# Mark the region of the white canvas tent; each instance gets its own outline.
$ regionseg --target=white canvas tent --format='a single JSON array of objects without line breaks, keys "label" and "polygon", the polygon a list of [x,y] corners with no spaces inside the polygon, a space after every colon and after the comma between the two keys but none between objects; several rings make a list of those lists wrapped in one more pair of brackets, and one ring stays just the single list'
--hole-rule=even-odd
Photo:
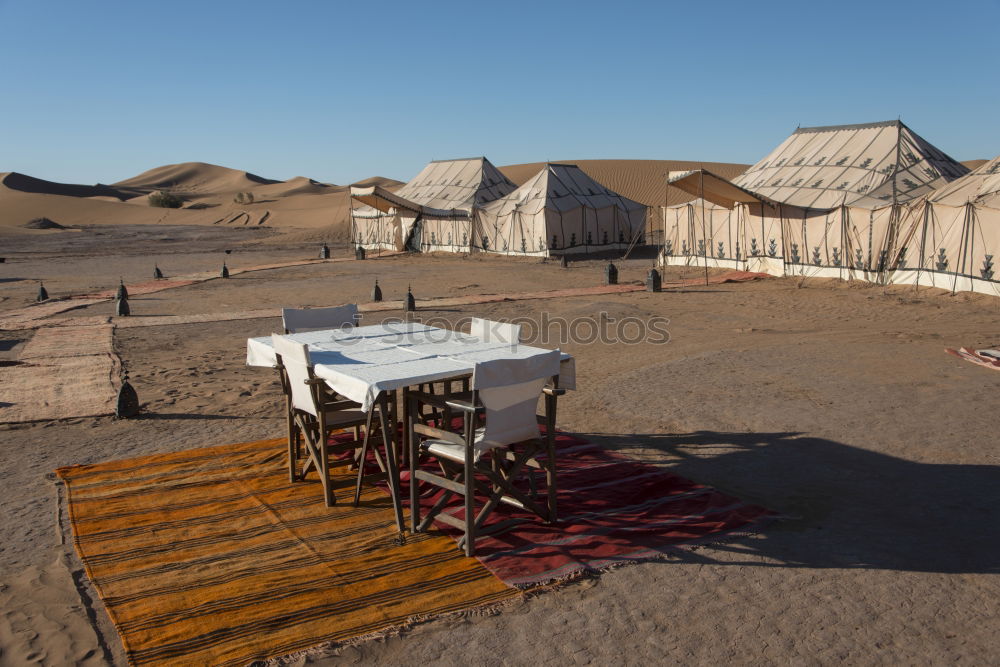
[{"label": "white canvas tent", "polygon": [[[484,157],[463,159],[432,161],[414,178],[394,193],[380,187],[352,187],[352,237],[356,245],[369,249],[411,249],[425,251],[469,252],[473,247],[472,213],[475,208],[509,193],[517,187]],[[354,208],[355,200],[363,206]]]},{"label": "white canvas tent", "polygon": [[1000,156],[964,176],[940,188],[912,207],[903,222],[901,237],[906,238],[908,262],[893,274],[891,282],[930,285],[955,291],[973,291],[1000,296],[1000,273],[995,265],[995,258],[1000,255]]},{"label": "white canvas tent", "polygon": [[506,254],[547,256],[551,254],[582,253],[627,247],[641,236],[644,229],[647,207],[616,193],[595,181],[575,165],[549,163],[519,189],[476,210],[479,248],[485,251]]},{"label": "white canvas tent", "polygon": [[[661,256],[663,263],[735,267],[775,274],[862,279],[880,283],[916,281],[915,269],[929,264],[921,248],[919,257],[912,250],[927,225],[920,216],[928,200],[969,171],[898,121],[860,125],[800,128],[775,150],[732,182],[704,172],[689,172],[671,177],[671,184],[712,203],[708,208],[697,202],[664,209],[666,242]],[[730,240],[727,246],[718,246],[720,234]]]},{"label": "white canvas tent", "polygon": [[873,209],[892,204],[912,201],[967,173],[969,170],[927,142],[900,121],[888,121],[868,124],[799,128],[767,156],[734,180],[734,184],[775,201],[805,209],[831,209],[841,206]]}]

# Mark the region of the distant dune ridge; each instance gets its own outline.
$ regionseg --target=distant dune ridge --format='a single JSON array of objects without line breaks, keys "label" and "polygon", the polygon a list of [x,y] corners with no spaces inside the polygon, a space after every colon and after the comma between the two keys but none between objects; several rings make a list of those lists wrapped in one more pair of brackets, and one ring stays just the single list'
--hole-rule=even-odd
[{"label": "distant dune ridge", "polygon": [[[576,165],[595,180],[618,193],[648,206],[655,207],[665,205],[664,197],[669,194],[669,204],[689,201],[693,197],[672,187],[668,193],[665,185],[667,172],[703,168],[726,178],[733,178],[749,168],[747,164],[670,160],[640,160],[606,159],[602,160],[556,160],[552,162]],[[538,172],[547,163],[538,162],[500,167],[501,171],[516,184],[521,185]]]},{"label": "distant dune ridge", "polygon": [[131,196],[113,187],[101,184],[91,185],[65,184],[44,180],[16,172],[2,172],[0,176],[0,183],[5,188],[21,192],[40,194],[51,194],[75,197],[108,197],[120,200],[124,200]]},{"label": "distant dune ridge", "polygon": [[[266,226],[282,229],[285,240],[347,240],[350,227],[350,186],[324,183],[302,176],[283,181],[265,178],[249,172],[201,162],[191,162],[160,166],[116,183],[89,185],[57,183],[15,172],[0,172],[0,234],[57,233],[83,225],[168,224]],[[746,164],[689,161],[609,159],[605,160],[555,160],[577,165],[594,179],[621,194],[653,208],[690,200],[691,196],[665,185],[667,172],[703,168],[730,179],[746,170]],[[515,184],[522,185],[546,164],[537,162],[499,167]],[[185,203],[179,210],[149,207],[148,194],[162,190],[180,196]],[[379,185],[392,191],[404,185],[401,181],[375,176],[354,183],[363,186]],[[30,222],[41,219],[57,220],[61,227],[38,228]],[[983,164],[986,160],[972,160],[962,163],[971,168]]]},{"label": "distant dune ridge", "polygon": [[180,193],[187,192],[212,194],[248,190],[260,185],[273,185],[281,181],[268,179],[246,172],[201,162],[188,162],[154,168],[136,176],[114,184],[115,187],[141,192],[151,192],[159,190],[167,190]]}]

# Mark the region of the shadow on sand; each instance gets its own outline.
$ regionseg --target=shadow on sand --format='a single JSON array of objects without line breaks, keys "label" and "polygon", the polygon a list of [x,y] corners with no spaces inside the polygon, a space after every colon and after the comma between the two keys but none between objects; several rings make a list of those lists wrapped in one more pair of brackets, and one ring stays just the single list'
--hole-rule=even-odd
[{"label": "shadow on sand", "polygon": [[134,421],[139,420],[227,420],[248,419],[248,417],[240,415],[213,414],[197,413],[178,413],[150,412],[144,407],[139,413],[129,419]]},{"label": "shadow on sand", "polygon": [[821,438],[802,437],[797,433],[735,433],[700,431],[686,434],[580,435],[609,449],[640,448],[663,454],[643,458],[653,463],[666,465],[675,473],[794,517],[771,525],[758,538],[685,555],[681,559],[724,564],[726,551],[743,555],[732,562],[746,566],[746,555],[768,558],[760,566],[827,568],[862,568],[949,573],[998,573],[1000,564],[1000,466],[918,463]]}]

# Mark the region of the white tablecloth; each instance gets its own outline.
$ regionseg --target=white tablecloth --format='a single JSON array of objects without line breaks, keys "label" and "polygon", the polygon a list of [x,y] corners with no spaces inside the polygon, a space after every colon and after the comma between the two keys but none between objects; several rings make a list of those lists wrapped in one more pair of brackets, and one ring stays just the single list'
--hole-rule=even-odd
[{"label": "white tablecloth", "polygon": [[[416,323],[396,323],[360,327],[289,334],[288,338],[308,345],[316,376],[322,378],[337,392],[369,409],[380,392],[471,374],[476,362],[504,359],[525,359],[548,351],[521,344],[513,345],[497,341],[485,341],[470,335]],[[273,367],[276,362],[270,336],[247,339],[247,365],[257,367]],[[563,353],[560,367],[559,384],[562,388],[575,389],[575,363],[572,356]]]}]

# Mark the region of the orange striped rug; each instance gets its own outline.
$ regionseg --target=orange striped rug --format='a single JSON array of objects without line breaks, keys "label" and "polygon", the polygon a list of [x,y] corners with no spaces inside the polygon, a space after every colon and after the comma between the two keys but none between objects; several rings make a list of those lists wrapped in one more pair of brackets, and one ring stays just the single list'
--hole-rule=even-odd
[{"label": "orange striped rug", "polygon": [[289,483],[285,466],[285,441],[278,439],[148,456],[127,460],[62,468],[56,472],[66,484],[74,544],[121,637],[130,664],[241,664],[291,653],[328,641],[341,641],[405,624],[409,619],[502,602],[518,595],[473,559],[463,557],[450,538],[435,534],[408,535],[405,544],[399,545],[389,497],[377,488],[367,488],[357,509],[350,505],[354,478],[345,473],[337,478],[338,506],[324,508],[317,481]]}]

